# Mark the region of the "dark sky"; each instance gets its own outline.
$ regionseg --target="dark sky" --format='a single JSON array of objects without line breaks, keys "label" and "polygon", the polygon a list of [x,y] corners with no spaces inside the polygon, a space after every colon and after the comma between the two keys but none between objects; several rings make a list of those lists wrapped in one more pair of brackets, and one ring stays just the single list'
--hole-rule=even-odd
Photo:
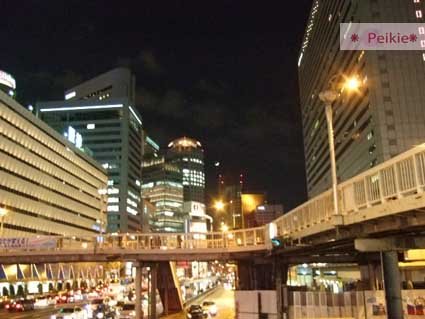
[{"label": "dark sky", "polygon": [[297,80],[297,56],[312,0],[282,1],[170,1],[47,1],[38,0],[12,1],[0,0],[0,37],[1,41],[0,68],[14,75],[17,80],[19,102],[26,104],[39,100],[62,99],[64,89],[118,66],[129,66],[136,75],[139,108],[148,133],[164,147],[171,139],[184,135],[199,139],[204,145],[206,158],[207,188],[214,191],[216,185],[214,162],[219,161],[226,182],[236,181],[240,173],[244,173],[246,189],[267,191],[270,201],[283,203],[289,208],[305,200],[305,180]]}]

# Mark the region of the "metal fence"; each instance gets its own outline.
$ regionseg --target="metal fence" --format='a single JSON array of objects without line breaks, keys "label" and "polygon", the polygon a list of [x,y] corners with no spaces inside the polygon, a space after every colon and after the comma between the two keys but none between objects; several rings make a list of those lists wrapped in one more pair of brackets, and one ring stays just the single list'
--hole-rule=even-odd
[{"label": "metal fence", "polygon": [[[347,216],[377,205],[381,205],[391,201],[401,199],[419,194],[423,192],[425,184],[425,143],[360,174],[338,185],[338,203],[341,216]],[[331,226],[334,214],[332,191],[327,191],[296,208],[274,221],[277,227],[277,234],[280,236],[287,236],[293,238],[298,238],[302,235],[303,231],[316,225],[327,224]]]}]

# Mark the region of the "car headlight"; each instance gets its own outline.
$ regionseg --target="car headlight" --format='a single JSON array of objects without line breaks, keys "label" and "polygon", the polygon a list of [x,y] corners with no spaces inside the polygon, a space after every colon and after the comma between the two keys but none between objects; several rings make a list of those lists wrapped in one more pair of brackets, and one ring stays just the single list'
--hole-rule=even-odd
[{"label": "car headlight", "polygon": [[187,318],[192,318],[191,314],[189,312],[187,315]]},{"label": "car headlight", "polygon": [[99,313],[95,316],[99,319],[101,319],[105,316],[104,315],[103,313]]}]

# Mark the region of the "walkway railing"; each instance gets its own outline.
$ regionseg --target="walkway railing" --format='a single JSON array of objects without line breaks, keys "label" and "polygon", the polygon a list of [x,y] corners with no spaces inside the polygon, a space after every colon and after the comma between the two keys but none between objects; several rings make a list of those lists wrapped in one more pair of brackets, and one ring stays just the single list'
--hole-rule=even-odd
[{"label": "walkway railing", "polygon": [[[344,224],[349,223],[346,217],[363,211],[365,215],[364,219],[368,219],[367,210],[375,206],[385,204],[392,201],[414,196],[423,192],[425,184],[425,144],[422,144],[350,179],[338,185],[338,197],[340,213],[343,216]],[[319,225],[327,224],[331,229],[333,226],[334,212],[332,194],[331,190],[329,190],[297,207],[274,221],[279,236],[287,236],[291,238],[299,238],[304,234],[306,229]],[[403,207],[399,206],[399,211],[393,213],[398,213],[402,211]]]},{"label": "walkway railing", "polygon": [[[334,228],[336,218],[340,225],[346,225],[391,214],[396,214],[420,207],[425,207],[425,200],[417,194],[423,193],[425,185],[425,143],[360,174],[338,185],[338,199],[341,216],[335,216],[333,206],[331,189],[327,191],[285,214],[270,224],[262,227],[223,232],[178,234],[174,233],[125,234],[96,236],[79,238],[39,236],[25,239],[21,238],[0,238],[0,251],[29,250],[44,250],[49,249],[63,251],[87,250],[97,253],[110,249],[143,250],[153,250],[196,251],[212,249],[233,250],[248,250],[271,248],[270,237],[280,236],[297,239]],[[397,205],[392,205],[382,206],[397,201]],[[360,214],[362,218],[355,218]]]},{"label": "walkway railing", "polygon": [[119,250],[143,252],[147,252],[151,250],[178,251],[202,251],[214,249],[219,249],[223,251],[230,250],[244,250],[244,248],[251,250],[264,248],[266,244],[266,227],[258,227],[256,228],[245,229],[223,232],[201,233],[160,233],[138,234],[108,234],[86,237],[39,236],[23,240],[14,238],[4,238],[0,240],[0,252],[25,251],[44,251],[49,250],[58,252],[77,251],[96,253]]}]

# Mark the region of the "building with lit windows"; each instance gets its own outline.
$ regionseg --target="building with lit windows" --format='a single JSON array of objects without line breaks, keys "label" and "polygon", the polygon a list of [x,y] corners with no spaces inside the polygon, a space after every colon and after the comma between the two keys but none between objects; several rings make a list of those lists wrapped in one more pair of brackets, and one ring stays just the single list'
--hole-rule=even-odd
[{"label": "building with lit windows", "polygon": [[36,106],[38,116],[55,130],[80,146],[89,149],[94,159],[100,163],[108,172],[108,232],[133,232],[142,230],[142,221],[141,184],[142,178],[141,171],[143,151],[143,136],[142,119],[134,105],[134,77],[128,69],[118,68],[87,81],[65,92],[65,101],[38,102]]},{"label": "building with lit windows", "polygon": [[300,98],[303,128],[305,160],[308,191],[310,198],[331,187],[331,180],[327,128],[323,103],[319,98],[319,93],[326,88],[331,77],[340,72],[347,75],[357,75],[361,83],[361,87],[357,93],[342,92],[333,106],[335,143],[338,181],[345,180],[402,152],[425,141],[425,96],[423,88],[425,81],[425,53],[421,51],[339,51],[339,23],[375,22],[380,23],[423,23],[425,15],[425,2],[416,0],[378,0],[364,1],[336,0],[324,1],[314,0],[298,59]]},{"label": "building with lit windows", "polygon": [[205,184],[204,161],[204,155],[201,143],[193,139],[185,137],[182,137],[169,143],[166,157],[168,161],[175,164],[183,172],[184,201],[193,201],[201,203],[205,203]]},{"label": "building with lit windows", "polygon": [[182,182],[183,178],[182,173],[178,167],[174,164],[167,162],[165,156],[153,154],[144,156],[142,172],[143,172],[142,195],[144,202],[148,202],[155,206],[155,211],[149,221],[150,229],[155,232],[184,232],[185,218],[186,214],[183,213],[183,186]]},{"label": "building with lit windows", "polygon": [[12,75],[8,73],[1,70],[0,71],[0,90],[2,91],[11,97],[14,98],[16,97],[16,81]]},{"label": "building with lit windows", "polygon": [[70,142],[4,93],[0,91],[0,207],[2,218],[3,233],[0,237],[31,237],[41,235],[90,236],[104,230],[106,223],[105,209],[106,205],[106,197],[100,194],[99,190],[105,189],[108,180],[105,169]]}]

